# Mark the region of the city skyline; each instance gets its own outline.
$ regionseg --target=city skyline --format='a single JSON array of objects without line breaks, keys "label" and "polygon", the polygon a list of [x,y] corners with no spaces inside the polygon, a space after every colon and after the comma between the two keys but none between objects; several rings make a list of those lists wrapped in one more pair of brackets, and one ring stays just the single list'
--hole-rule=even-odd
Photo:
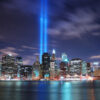
[{"label": "city skyline", "polygon": [[99,47],[100,41],[100,0],[0,0],[0,100],[59,100],[100,100],[99,92],[100,94],[100,45]]},{"label": "city skyline", "polygon": [[[63,52],[64,52],[68,55],[69,59],[75,58],[77,57],[85,60],[90,62],[95,61],[100,61],[100,55],[99,51],[100,49],[99,45],[100,39],[100,29],[99,16],[97,15],[100,15],[99,10],[100,6],[99,8],[100,1],[88,0],[81,0],[83,1],[75,0],[69,0],[66,2],[65,0],[56,2],[57,1],[52,0],[48,1],[48,49],[51,54],[52,49],[55,49],[57,53],[56,53],[58,58],[60,57]],[[0,48],[0,56],[4,53],[11,53],[16,56],[18,55],[22,55],[26,64],[28,64],[33,63],[34,57],[35,55],[39,55],[40,49],[39,37],[40,31],[40,13],[41,9],[40,4],[41,6],[40,0],[29,1],[25,0],[25,2],[22,1],[24,0],[16,1],[15,0],[11,1],[1,0],[0,3],[0,12],[1,10],[0,19]]]},{"label": "city skyline", "polygon": [[15,57],[10,54],[8,55],[4,55],[2,56],[2,60],[0,62],[0,80],[31,80],[29,81],[38,80],[57,80],[55,81],[64,80],[94,80],[100,77],[95,77],[99,75],[100,69],[99,65],[96,62],[92,64],[85,61],[79,58],[74,58],[70,60],[68,58],[66,54],[64,53],[62,54],[62,58],[58,65],[57,63],[57,59],[56,58],[55,51],[54,49],[51,56],[49,53],[43,53],[42,58],[42,62],[39,62],[39,56],[36,57],[35,62],[34,61],[32,65],[23,65],[23,58],[21,57]]}]

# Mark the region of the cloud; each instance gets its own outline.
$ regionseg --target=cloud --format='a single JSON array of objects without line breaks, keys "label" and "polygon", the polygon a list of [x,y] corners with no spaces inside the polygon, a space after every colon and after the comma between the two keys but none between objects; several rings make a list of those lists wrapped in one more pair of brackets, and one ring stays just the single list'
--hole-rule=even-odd
[{"label": "cloud", "polygon": [[34,63],[34,56],[32,55],[28,56],[25,56],[23,60],[23,64],[25,65],[29,65]]},{"label": "cloud", "polygon": [[93,32],[93,35],[96,36],[100,36],[100,32]]},{"label": "cloud", "polygon": [[33,50],[37,50],[38,49],[30,46],[23,45],[22,48],[27,49]]},{"label": "cloud", "polygon": [[90,59],[100,59],[100,55],[94,55],[96,56],[91,56]]},{"label": "cloud", "polygon": [[18,56],[20,54],[16,53],[16,48],[12,47],[7,47],[3,49],[0,49],[1,56],[3,54],[12,54],[14,56]]},{"label": "cloud", "polygon": [[27,55],[23,57],[23,64],[26,65],[33,65],[33,64],[36,60],[36,56],[37,56],[41,55],[39,53],[35,53],[32,55]]},{"label": "cloud", "polygon": [[[50,7],[50,8],[48,7],[50,13],[48,13],[48,16],[53,16],[56,20],[53,21],[52,20],[52,18],[50,19],[53,22],[51,22],[49,23],[54,24],[49,27],[48,32],[52,37],[56,36],[60,36],[63,39],[67,39],[80,38],[88,33],[92,35],[92,34],[96,36],[98,35],[96,34],[100,34],[100,32],[97,33],[93,32],[94,31],[98,29],[100,30],[100,24],[95,22],[96,21],[99,14],[98,7],[96,7],[95,6],[95,3],[98,4],[100,4],[99,3],[88,0],[68,0],[66,3],[66,0],[62,0],[57,2],[53,0],[51,0],[49,5]],[[28,16],[28,13],[34,14],[34,13],[39,15],[40,11],[40,1],[36,0],[32,1],[33,0],[13,0],[8,2],[8,0],[7,1],[5,0],[5,2],[1,5],[5,8],[9,8],[5,10],[11,9],[17,11],[21,11],[27,13]],[[92,7],[95,7],[95,8],[95,10],[92,9]],[[90,2],[91,4],[91,6],[87,6],[89,5]],[[70,6],[73,6],[73,8],[70,8]],[[62,18],[64,17],[65,19]],[[94,6],[93,4],[94,2]],[[81,6],[82,4],[82,8]],[[73,9],[73,13],[72,11]],[[18,33],[20,33],[19,31]],[[51,13],[52,12],[54,13]]]},{"label": "cloud", "polygon": [[0,40],[6,39],[4,37],[4,36],[0,35]]},{"label": "cloud", "polygon": [[[54,37],[59,36],[63,39],[69,39],[78,38],[82,38],[82,36],[87,35],[87,33],[91,35],[95,35],[95,36],[99,34],[100,34],[100,25],[99,23],[96,23],[97,18],[97,14],[99,13],[95,13],[92,9],[88,8],[84,8],[80,9],[75,9],[77,10],[73,13],[71,13],[67,12],[65,15],[67,19],[68,20],[59,20],[56,22],[55,23],[53,26],[54,27],[49,28],[48,31],[49,34]],[[95,33],[96,30],[99,30],[99,31]]]},{"label": "cloud", "polygon": [[39,10],[39,2],[36,0],[32,1],[34,0],[6,0],[3,2],[1,2],[1,6],[4,8],[8,8],[6,9],[12,11],[15,11],[13,10],[18,11],[29,14],[34,14],[35,13],[36,15]]},{"label": "cloud", "polygon": [[[13,47],[5,47],[6,48],[0,49],[0,60],[3,54],[12,54],[12,56],[21,56],[19,53],[17,53],[18,51],[20,52],[21,51],[25,52],[25,50],[22,49],[17,49]],[[22,55],[23,56],[23,63],[24,65],[32,65],[34,62],[35,61],[35,58],[38,55],[39,56],[39,53],[34,53],[33,55]],[[36,48],[33,48],[28,46],[22,46],[23,48],[32,50]],[[17,52],[16,51],[17,51]]]},{"label": "cloud", "polygon": [[34,53],[35,56],[39,56],[41,54],[38,53]]}]

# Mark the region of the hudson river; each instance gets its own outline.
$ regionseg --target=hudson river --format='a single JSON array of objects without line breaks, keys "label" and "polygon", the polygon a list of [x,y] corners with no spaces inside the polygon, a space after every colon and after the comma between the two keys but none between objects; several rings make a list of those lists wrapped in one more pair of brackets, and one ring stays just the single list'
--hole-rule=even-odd
[{"label": "hudson river", "polygon": [[0,82],[0,100],[100,100],[100,81],[89,82],[87,81],[66,82],[46,81],[48,82],[44,81],[40,81],[26,82],[19,82],[21,81],[17,82],[6,82],[2,81],[4,82]]}]

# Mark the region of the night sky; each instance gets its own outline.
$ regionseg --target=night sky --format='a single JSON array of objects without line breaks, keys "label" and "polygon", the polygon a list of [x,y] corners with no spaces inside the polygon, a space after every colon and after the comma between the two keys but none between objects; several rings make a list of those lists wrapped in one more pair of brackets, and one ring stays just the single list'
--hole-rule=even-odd
[{"label": "night sky", "polygon": [[[50,54],[53,48],[56,50],[57,58],[61,58],[61,53],[65,52],[68,55],[69,59],[76,58],[78,57],[82,59],[90,62],[95,61],[100,61],[100,0],[48,0],[48,51]],[[40,25],[40,11],[41,9],[40,4],[41,0],[0,0],[0,56],[1,56],[6,53],[11,53],[15,56],[22,56],[24,61],[24,64],[32,64],[34,61],[36,55],[39,55],[39,47],[40,43],[39,39]]]}]

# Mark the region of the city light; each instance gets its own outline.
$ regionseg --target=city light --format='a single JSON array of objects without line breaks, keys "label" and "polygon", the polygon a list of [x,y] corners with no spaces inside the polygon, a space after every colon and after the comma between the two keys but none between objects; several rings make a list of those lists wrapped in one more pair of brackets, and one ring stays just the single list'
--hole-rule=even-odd
[{"label": "city light", "polygon": [[[59,64],[58,66],[56,63],[56,58],[55,51],[53,48],[52,56],[48,53],[44,53],[42,56],[42,63],[41,65],[37,56],[36,59],[36,60],[33,65],[23,65],[23,62],[21,57],[17,57],[13,56],[5,55],[2,56],[2,61],[0,63],[0,80],[39,80],[43,79],[47,80],[64,81],[80,81],[85,80],[90,81],[98,79],[100,79],[99,75],[100,77],[100,71],[99,69],[97,70],[93,73],[91,70],[91,64],[88,64],[87,62],[80,59],[75,58],[68,61],[70,62],[67,63],[65,62],[67,58],[66,54],[64,54],[63,59]],[[22,63],[19,62],[21,61]],[[94,78],[93,76],[94,74]],[[19,58],[21,59],[18,59]]]},{"label": "city light", "polygon": [[44,29],[45,27],[44,32],[45,30],[44,35],[44,52],[47,52],[47,0],[45,0],[45,8],[44,6],[45,10],[44,13],[45,11],[44,18],[45,18],[44,23],[45,26]]},{"label": "city light", "polygon": [[56,52],[54,48],[53,50],[53,54],[56,54]]},{"label": "city light", "polygon": [[42,63],[42,56],[43,52],[47,52],[47,0],[41,0],[41,8],[40,21],[40,63]]},{"label": "city light", "polygon": [[10,53],[7,55],[12,56],[12,54]]},{"label": "city light", "polygon": [[34,71],[35,77],[39,77],[39,72],[36,70]]},{"label": "city light", "polygon": [[42,58],[43,50],[43,24],[44,20],[43,15],[43,0],[41,0],[41,12],[40,17],[41,15],[40,20],[40,64],[42,62]]},{"label": "city light", "polygon": [[99,62],[93,62],[93,66],[94,65],[98,66],[99,64]]}]

